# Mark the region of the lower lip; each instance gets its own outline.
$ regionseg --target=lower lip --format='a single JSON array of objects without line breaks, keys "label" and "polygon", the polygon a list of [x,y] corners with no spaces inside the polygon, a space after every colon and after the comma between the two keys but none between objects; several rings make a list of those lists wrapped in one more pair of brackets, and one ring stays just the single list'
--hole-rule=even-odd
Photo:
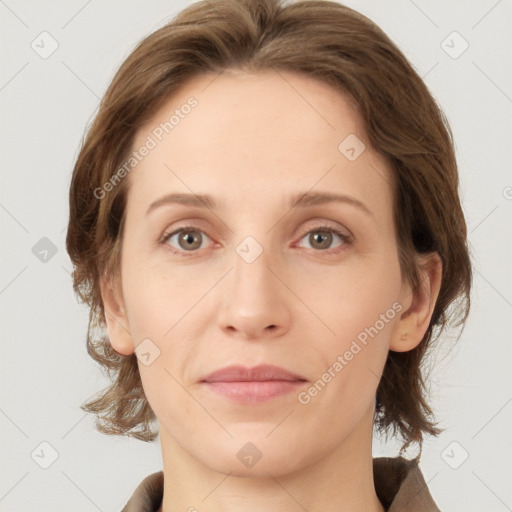
[{"label": "lower lip", "polygon": [[305,381],[281,381],[273,380],[275,381],[219,382],[203,382],[211,391],[225,396],[237,402],[247,404],[264,402],[283,395],[296,391],[305,384]]}]

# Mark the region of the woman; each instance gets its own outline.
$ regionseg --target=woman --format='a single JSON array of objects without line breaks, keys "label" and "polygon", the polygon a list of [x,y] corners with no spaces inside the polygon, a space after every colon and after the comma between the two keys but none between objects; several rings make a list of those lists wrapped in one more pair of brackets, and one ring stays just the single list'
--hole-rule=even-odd
[{"label": "woman", "polygon": [[[450,128],[427,88],[399,50],[377,26],[357,12],[334,2],[305,1],[286,4],[277,0],[212,0],[195,3],[141,42],[116,73],[76,161],[71,186],[67,249],[73,262],[75,291],[91,306],[88,353],[112,372],[112,387],[83,408],[98,415],[98,431],[113,435],[126,435],[149,441],[160,435],[164,469],[145,478],[123,510],[127,512],[184,510],[217,511],[245,510],[372,511],[438,510],[418,466],[423,436],[439,434],[426,398],[420,364],[433,341],[450,321],[461,326],[468,316],[471,268]],[[372,429],[400,436],[405,443],[398,457],[372,459]],[[408,461],[401,455],[414,442],[420,447],[417,457]],[[149,428],[156,419],[159,431]]]}]

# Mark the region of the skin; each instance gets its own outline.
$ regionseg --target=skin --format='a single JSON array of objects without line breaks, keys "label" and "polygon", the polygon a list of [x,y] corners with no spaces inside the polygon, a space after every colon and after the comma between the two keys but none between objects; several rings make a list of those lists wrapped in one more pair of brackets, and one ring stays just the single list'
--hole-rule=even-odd
[{"label": "skin", "polygon": [[[372,466],[372,431],[375,394],[389,350],[411,351],[421,340],[429,324],[440,286],[441,260],[433,253],[429,270],[422,271],[423,289],[415,294],[401,276],[392,211],[391,171],[385,160],[371,148],[356,110],[348,96],[315,79],[291,72],[262,72],[254,74],[231,70],[193,79],[166,103],[138,133],[133,148],[139,148],[154,129],[193,95],[199,103],[130,173],[120,281],[105,277],[101,286],[110,340],[115,351],[128,356],[148,337],[161,353],[150,365],[138,364],[146,396],[159,421],[165,480],[162,510],[239,511],[384,511],[374,489]],[[199,381],[211,372],[231,364],[275,364],[306,377],[305,390],[318,380],[366,327],[371,326],[397,302],[402,308],[307,405],[300,403],[295,392],[255,405],[238,404],[205,388]],[[342,192],[366,204],[371,214],[343,202],[289,209],[289,196],[309,192]],[[209,193],[221,203],[218,211],[168,203],[145,215],[151,203],[170,192]],[[337,148],[349,134],[355,134],[367,147],[355,161],[349,161]],[[253,236],[264,252],[249,264],[235,250],[247,236]],[[202,238],[192,250],[176,235],[159,245],[162,236],[189,224],[196,228],[190,235]],[[255,465],[247,468],[236,455],[250,441],[263,455]],[[350,244],[333,234],[324,247],[314,236],[324,224],[354,237]],[[185,252],[185,257],[173,253],[172,248]]]}]

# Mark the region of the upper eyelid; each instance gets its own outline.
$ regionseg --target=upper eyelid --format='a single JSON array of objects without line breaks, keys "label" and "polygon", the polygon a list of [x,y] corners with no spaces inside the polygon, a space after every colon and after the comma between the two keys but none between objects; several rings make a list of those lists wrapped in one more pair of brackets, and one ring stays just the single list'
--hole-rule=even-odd
[{"label": "upper eyelid", "polygon": [[[333,229],[341,231],[346,230],[348,235],[352,236],[351,230],[342,223],[334,220],[330,220],[320,216],[306,220],[305,224],[313,224],[310,229],[314,229],[324,225],[330,229]],[[211,222],[198,218],[199,219],[181,220],[177,220],[171,224],[178,224],[183,221],[184,225],[179,225],[171,231],[169,227],[163,231],[169,233],[183,229],[188,229],[192,228],[204,231],[208,229],[200,226],[206,224],[211,225]],[[228,227],[228,231],[233,231]],[[301,222],[302,225],[304,222]]]},{"label": "upper eyelid", "polygon": [[[351,231],[344,226],[331,225],[331,223],[335,223],[335,221],[331,221],[318,219],[319,220],[315,220],[307,221],[312,223],[316,222],[316,224],[304,229],[304,234],[312,230],[324,228],[342,231],[344,230],[347,231],[347,236],[351,235]],[[206,233],[207,229],[200,226],[201,222],[199,221],[190,221],[190,223],[186,223],[184,220],[185,224],[172,228],[167,228],[162,232],[169,234],[174,234],[178,231],[189,229],[195,229]]]}]

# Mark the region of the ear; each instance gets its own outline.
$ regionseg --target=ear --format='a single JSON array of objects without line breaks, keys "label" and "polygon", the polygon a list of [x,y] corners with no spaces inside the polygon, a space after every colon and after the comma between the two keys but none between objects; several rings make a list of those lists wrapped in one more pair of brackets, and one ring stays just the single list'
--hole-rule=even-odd
[{"label": "ear", "polygon": [[442,262],[438,252],[418,256],[420,267],[420,289],[414,293],[409,284],[403,286],[400,302],[406,309],[402,314],[400,320],[395,324],[390,343],[390,350],[398,352],[405,352],[413,349],[420,343],[428,328],[439,293],[441,285],[442,273]]},{"label": "ear", "polygon": [[115,351],[122,355],[131,355],[135,350],[135,345],[129,330],[126,309],[122,297],[122,293],[120,290],[120,285],[116,285],[117,281],[110,277],[101,277],[100,284],[100,289],[105,311],[105,319],[107,326],[109,339],[111,344]]}]

